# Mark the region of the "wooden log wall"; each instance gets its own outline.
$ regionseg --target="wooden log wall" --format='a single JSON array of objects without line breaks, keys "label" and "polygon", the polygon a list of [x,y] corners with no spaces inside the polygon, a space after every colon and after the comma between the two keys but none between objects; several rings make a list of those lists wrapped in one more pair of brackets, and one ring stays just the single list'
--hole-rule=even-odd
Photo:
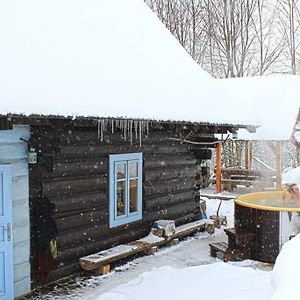
[{"label": "wooden log wall", "polygon": [[[169,135],[176,135],[164,128],[150,130],[150,134],[142,136],[142,145],[136,140],[131,146],[129,141],[125,141],[121,132],[105,133],[103,141],[98,137],[97,127],[76,127],[64,124],[40,124],[31,127],[31,135],[30,146],[34,146],[38,152],[38,164],[31,167],[30,172],[30,187],[32,234],[32,265],[35,265],[35,238],[34,209],[38,200],[38,192],[41,185],[45,194],[56,206],[56,221],[59,233],[58,240],[58,249],[59,253],[55,268],[49,275],[49,281],[71,274],[80,270],[78,261],[80,257],[108,248],[117,244],[128,242],[148,234],[153,222],[159,219],[173,219],[177,225],[193,220],[195,207],[193,188],[198,167],[190,145],[168,140]],[[143,218],[139,221],[109,229],[108,216],[108,154],[143,152]],[[33,267],[33,278],[35,272]]]},{"label": "wooden log wall", "polygon": [[279,212],[273,211],[262,210],[251,208],[246,207],[241,205],[235,204],[235,228],[237,233],[251,233],[255,234],[255,246],[252,255],[252,259],[272,263],[274,263],[278,254],[279,254],[280,234],[279,225],[280,227],[280,219]]}]

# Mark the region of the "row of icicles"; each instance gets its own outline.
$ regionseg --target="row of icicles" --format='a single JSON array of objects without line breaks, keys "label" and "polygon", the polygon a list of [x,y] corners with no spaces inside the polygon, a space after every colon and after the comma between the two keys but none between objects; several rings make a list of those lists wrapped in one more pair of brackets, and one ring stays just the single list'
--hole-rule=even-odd
[{"label": "row of icicles", "polygon": [[133,139],[138,140],[141,148],[142,142],[142,135],[149,135],[149,125],[150,121],[146,120],[142,120],[120,119],[97,119],[98,134],[98,138],[103,141],[105,132],[109,131],[113,134],[116,129],[121,130],[124,141],[130,141],[130,145],[134,144],[133,143]]}]

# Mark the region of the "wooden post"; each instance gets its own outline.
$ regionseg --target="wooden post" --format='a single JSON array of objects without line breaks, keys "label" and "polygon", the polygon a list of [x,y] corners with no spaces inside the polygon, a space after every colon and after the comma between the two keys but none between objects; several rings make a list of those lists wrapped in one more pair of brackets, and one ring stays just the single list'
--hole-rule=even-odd
[{"label": "wooden post", "polygon": [[280,190],[282,185],[282,176],[281,178],[282,170],[282,144],[279,140],[276,144],[276,190]]},{"label": "wooden post", "polygon": [[221,191],[221,143],[217,143],[216,152],[216,193],[220,193]]},{"label": "wooden post", "polygon": [[251,169],[252,165],[252,145],[250,141],[246,141],[245,144],[245,169]]}]

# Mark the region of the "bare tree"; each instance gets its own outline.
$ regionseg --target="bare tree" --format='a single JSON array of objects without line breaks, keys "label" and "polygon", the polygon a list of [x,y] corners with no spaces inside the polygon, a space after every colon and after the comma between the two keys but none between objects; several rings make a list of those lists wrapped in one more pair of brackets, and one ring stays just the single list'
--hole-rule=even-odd
[{"label": "bare tree", "polygon": [[239,77],[253,75],[263,75],[279,71],[291,70],[291,73],[296,74],[300,61],[299,49],[300,31],[300,25],[299,0],[145,0],[179,42],[202,67],[215,77]]},{"label": "bare tree", "polygon": [[255,75],[257,74],[261,76],[265,74],[268,70],[270,74],[274,70],[274,66],[282,55],[284,44],[278,33],[276,26],[276,9],[269,1],[263,0],[257,0],[257,7],[256,12],[253,19],[254,28],[256,35],[256,40],[258,49],[257,58],[257,66],[253,68],[252,74]]},{"label": "bare tree", "polygon": [[289,63],[288,65],[284,64],[289,69],[291,74],[296,74],[299,67],[300,59],[299,49],[300,41],[300,1],[296,0],[278,0],[277,5],[278,11],[279,13],[280,27],[281,34],[286,47],[285,58]]},{"label": "bare tree", "polygon": [[201,0],[145,0],[152,10],[157,14],[160,19],[166,26],[170,31],[178,40],[182,46],[183,46],[197,62],[201,56],[202,47],[200,42],[198,41],[202,39],[201,35],[203,35],[204,29],[204,22],[202,16],[202,9]]}]

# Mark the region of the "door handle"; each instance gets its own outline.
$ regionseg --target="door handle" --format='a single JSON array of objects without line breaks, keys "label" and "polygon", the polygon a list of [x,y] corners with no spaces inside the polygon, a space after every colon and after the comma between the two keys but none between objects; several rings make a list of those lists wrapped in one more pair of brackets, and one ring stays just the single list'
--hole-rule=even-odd
[{"label": "door handle", "polygon": [[9,242],[11,239],[11,223],[8,223],[7,226],[7,238]]},{"label": "door handle", "polygon": [[7,223],[7,227],[6,229],[4,225],[3,230],[4,232],[7,231],[7,240],[10,241],[11,239],[11,223]]}]

